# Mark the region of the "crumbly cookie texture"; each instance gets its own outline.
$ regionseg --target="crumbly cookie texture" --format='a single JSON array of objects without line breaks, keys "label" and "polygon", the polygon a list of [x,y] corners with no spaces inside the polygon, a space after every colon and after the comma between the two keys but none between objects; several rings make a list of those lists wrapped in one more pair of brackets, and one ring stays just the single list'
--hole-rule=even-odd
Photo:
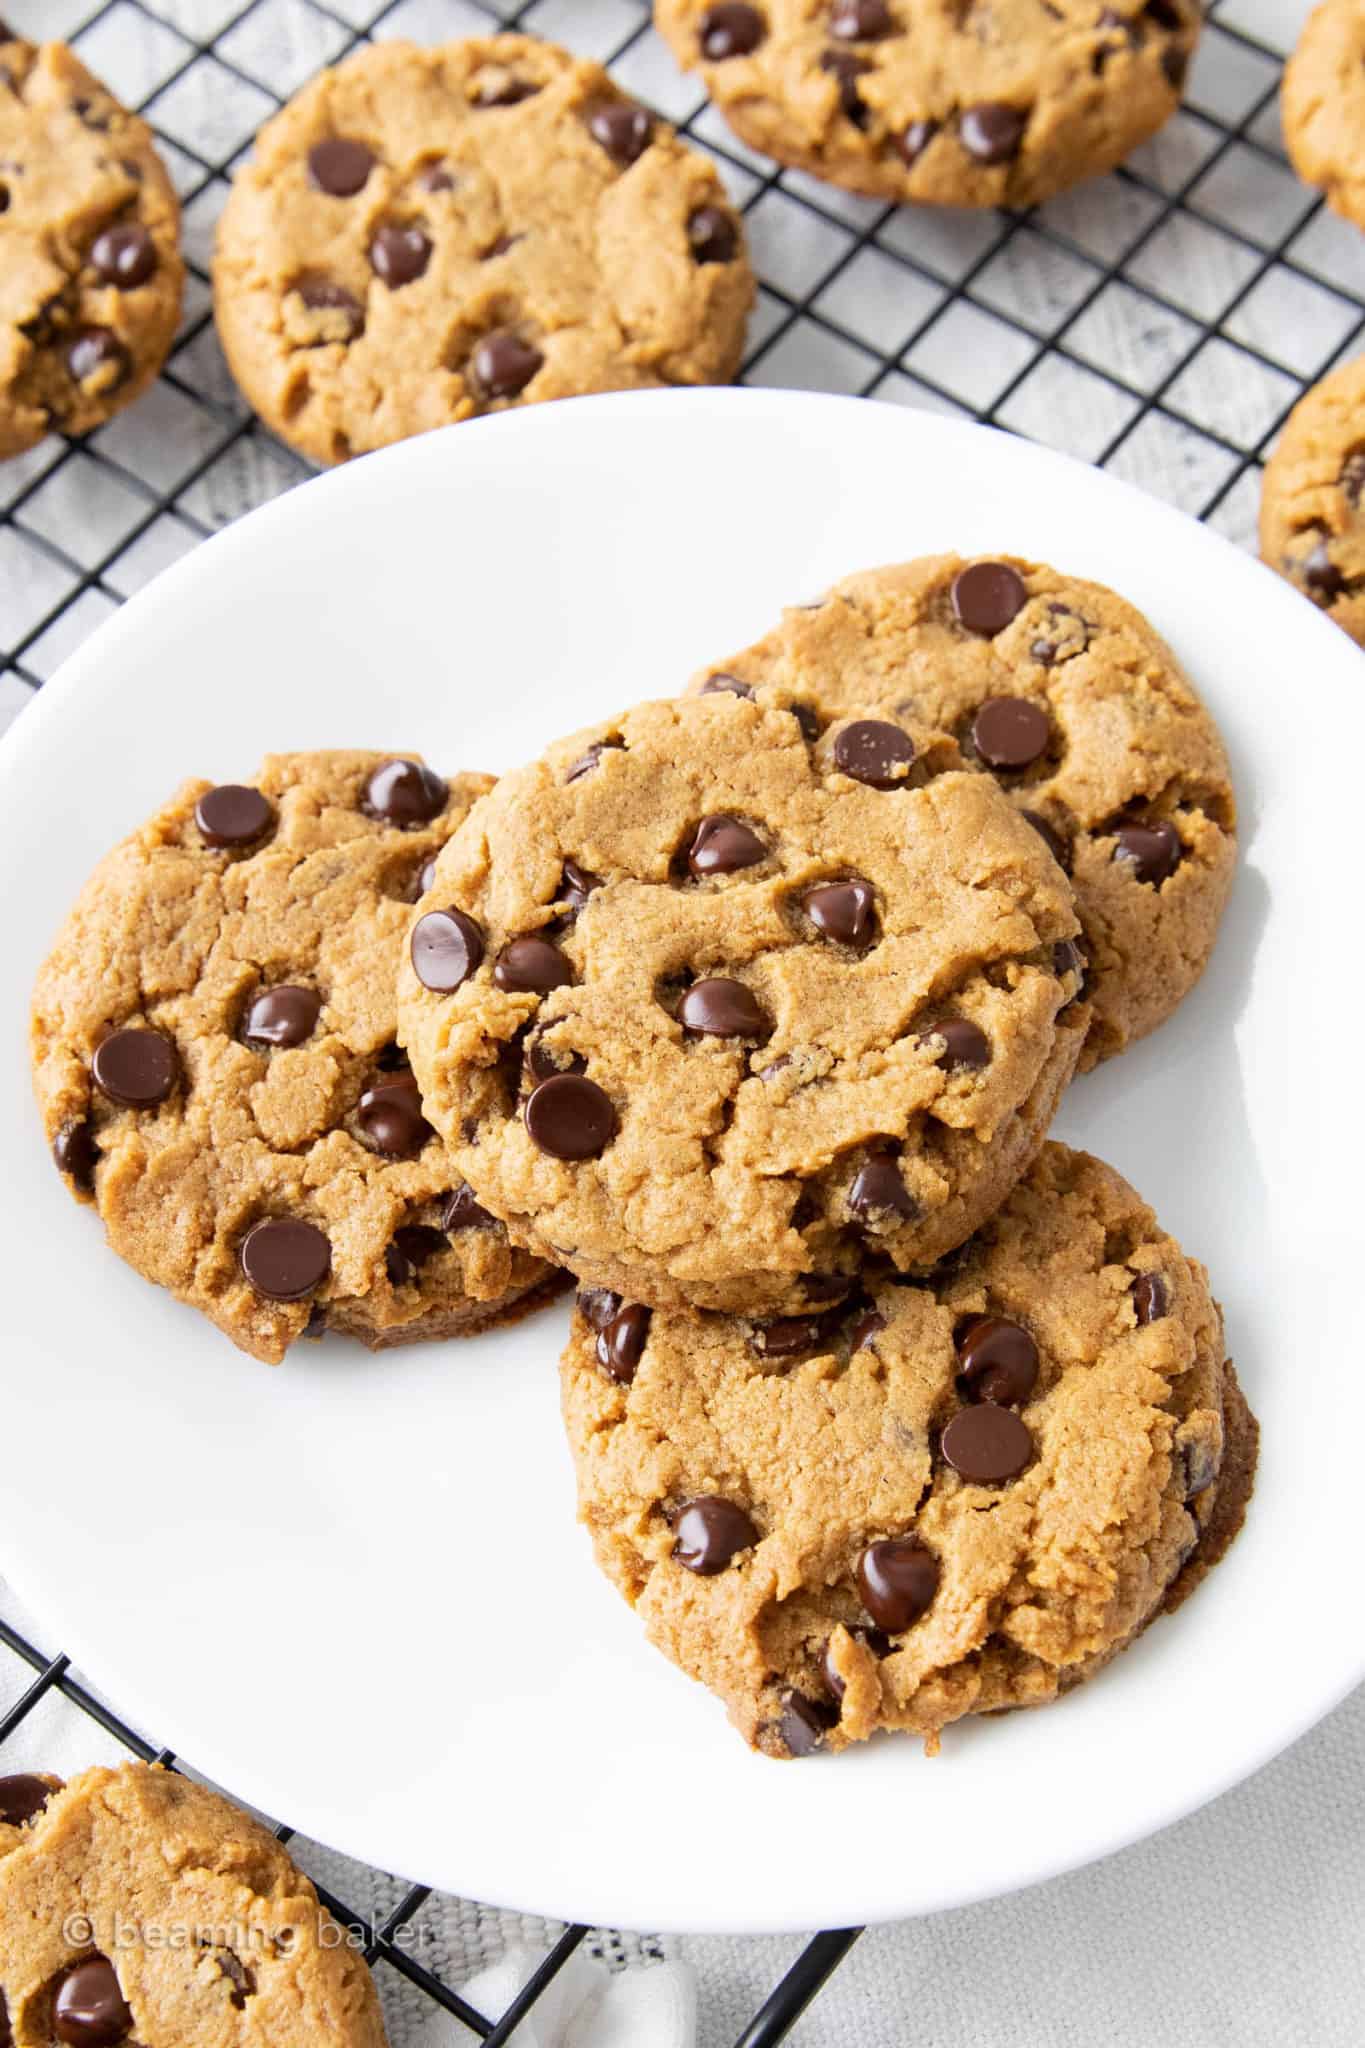
[{"label": "crumbly cookie texture", "polygon": [[1365,458],[1365,357],[1340,366],[1312,387],[1293,409],[1263,472],[1260,514],[1260,543],[1263,559],[1331,617],[1359,644],[1365,645]]},{"label": "crumbly cookie texture", "polygon": [[696,691],[747,690],[763,702],[803,706],[808,717],[826,719],[871,704],[885,717],[942,728],[960,741],[967,764],[990,773],[1045,839],[1072,879],[1084,932],[1092,1021],[1082,1068],[1120,1051],[1164,1020],[1195,984],[1211,952],[1235,868],[1235,807],[1225,753],[1215,725],[1172,653],[1142,615],[1111,590],[1011,556],[971,562],[947,554],[849,576],[816,604],[790,609],[775,630],[742,653],[706,668],[694,681]]},{"label": "crumbly cookie texture", "polygon": [[738,368],[754,288],[739,220],[710,161],[684,145],[667,125],[623,96],[599,65],[532,38],[509,34],[428,48],[383,42],[313,79],[258,135],[255,162],[237,174],[219,231],[213,278],[218,329],[237,382],[268,424],[307,455],[327,464],[477,414],[578,393],[727,382]]},{"label": "crumbly cookie texture", "polygon": [[31,1038],[35,1088],[56,1161],[74,1195],[96,1204],[113,1248],[139,1271],[202,1311],[243,1349],[276,1363],[296,1336],[337,1329],[376,1347],[469,1331],[504,1313],[552,1280],[453,1179],[396,1042],[394,983],[409,913],[427,866],[492,778],[467,774],[445,782],[414,757],[339,751],[269,756],[250,787],[191,782],[95,869],[37,980]]},{"label": "crumbly cookie texture", "polygon": [[777,1311],[841,1294],[870,1247],[903,1269],[925,1265],[962,1240],[1000,1200],[1037,1152],[1087,1026],[1071,889],[1045,847],[987,778],[960,772],[953,741],[875,719],[837,719],[818,732],[791,714],[722,693],[643,705],[552,747],[540,761],[504,779],[449,843],[416,917],[400,980],[400,1022],[429,1113],[480,1201],[505,1220],[513,1240],[569,1266],[582,1280],[652,1302]]},{"label": "crumbly cookie texture", "polygon": [[[581,1296],[562,1366],[563,1407],[584,1519],[600,1565],[641,1616],[652,1642],[719,1695],[745,1738],[773,1757],[840,1748],[887,1728],[928,1738],[964,1715],[1044,1703],[1100,1666],[1156,1613],[1213,1519],[1224,1447],[1224,1333],[1202,1268],[1183,1254],[1130,1187],[1101,1161],[1050,1142],[1024,1181],[963,1250],[922,1282],[872,1282],[860,1299],[806,1320],[807,1327],[644,1308],[599,1295]],[[1239,1431],[1241,1506],[1249,1486],[1245,1431]]]},{"label": "crumbly cookie texture", "polygon": [[119,104],[63,43],[35,45],[12,38],[0,23],[0,458],[35,446],[51,429],[87,434],[142,393],[160,371],[175,335],[183,286],[178,202],[146,124]]},{"label": "crumbly cookie texture", "polygon": [[1360,0],[1323,0],[1306,20],[1281,82],[1281,111],[1285,144],[1293,166],[1303,181],[1322,189],[1331,208],[1358,225],[1365,226],[1365,41],[1365,4]]},{"label": "crumbly cookie texture", "polygon": [[33,1777],[0,1779],[0,2038],[18,2048],[48,2048],[52,2042],[154,2044],[160,2048],[386,2048],[377,1992],[364,1962],[268,1829],[208,1789],[157,1767],[133,1763],[85,1771],[69,1783]]},{"label": "crumbly cookie texture", "polygon": [[1166,121],[1177,108],[1201,24],[1194,0],[1054,0],[998,0],[990,8],[961,6],[954,0],[773,0],[750,6],[731,0],[656,0],[655,19],[682,66],[699,70],[711,96],[744,142],[784,163],[877,198],[970,206],[1028,206],[1115,165]]}]

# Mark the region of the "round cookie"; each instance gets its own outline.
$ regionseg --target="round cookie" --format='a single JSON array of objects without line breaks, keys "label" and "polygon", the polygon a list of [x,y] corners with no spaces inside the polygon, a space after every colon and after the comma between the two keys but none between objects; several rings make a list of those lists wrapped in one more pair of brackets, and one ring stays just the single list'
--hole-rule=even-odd
[{"label": "round cookie", "polygon": [[375,1347],[472,1331],[553,1280],[542,1263],[517,1250],[450,1172],[397,1045],[394,982],[408,916],[427,866],[492,779],[468,774],[446,783],[414,758],[353,751],[269,756],[251,787],[191,782],[94,870],[36,982],[31,1037],[35,1088],[55,1159],[73,1193],[97,1206],[113,1248],[140,1272],[202,1311],[243,1349],[274,1363],[297,1336],[339,1330]]},{"label": "round cookie", "polygon": [[738,369],[753,286],[740,223],[711,164],[618,90],[600,66],[528,37],[508,34],[426,49],[399,42],[373,45],[312,80],[259,134],[255,162],[238,173],[220,225],[214,269],[216,321],[232,370],[253,406],[277,433],[318,462],[333,462],[438,426],[515,405],[588,392],[727,382]]},{"label": "round cookie", "polygon": [[1365,511],[1360,504],[1365,487],[1365,357],[1342,365],[1309,389],[1293,410],[1264,469],[1260,513],[1261,556],[1356,640],[1365,646]]},{"label": "round cookie", "polygon": [[1365,228],[1365,0],[1323,0],[1306,21],[1284,73],[1281,90],[1282,125],[1287,152],[1295,170],[1306,183],[1322,188],[1329,205],[1342,216]]},{"label": "round cookie", "polygon": [[804,706],[806,715],[827,718],[872,705],[885,717],[939,727],[959,740],[968,763],[992,774],[1042,835],[1072,877],[1084,934],[1093,1022],[1080,1065],[1087,1069],[1148,1033],[1171,1013],[1198,979],[1211,953],[1235,866],[1235,808],[1226,756],[1214,723],[1172,653],[1140,613],[1105,587],[1012,557],[967,562],[947,554],[849,576],[813,605],[788,609],[778,627],[750,648],[700,674],[694,688],[754,690],[760,701]]},{"label": "round cookie", "polygon": [[958,771],[952,741],[856,717],[811,736],[792,714],[722,693],[645,705],[552,747],[540,761],[506,778],[449,843],[418,912],[400,978],[400,1026],[429,1111],[462,1174],[518,1242],[636,1300],[779,1312],[844,1293],[870,1247],[902,1269],[926,1265],[963,1239],[1001,1199],[1037,1152],[1087,1027],[1071,890],[1041,841],[986,778]]},{"label": "round cookie", "polygon": [[774,1757],[841,1748],[886,1727],[928,1738],[962,1716],[1042,1703],[1095,1670],[1156,1614],[1213,1516],[1223,1444],[1224,1333],[1201,1266],[1186,1258],[1129,1186],[1102,1162],[1051,1142],[1001,1209],[958,1254],[921,1282],[871,1284],[860,1298],[793,1323],[646,1310],[600,1294],[581,1295],[562,1369],[563,1407],[581,1505],[599,1565],[641,1615],[652,1643],[721,1697],[745,1738]]},{"label": "round cookie", "polygon": [[53,430],[85,435],[141,394],[155,380],[175,336],[183,286],[178,202],[145,122],[122,107],[62,43],[34,46],[12,37],[0,23],[0,457],[18,454]]},{"label": "round cookie", "polygon": [[58,1779],[0,1778],[0,2039],[14,2048],[49,2048],[50,2043],[153,2044],[157,2048],[245,2048],[268,2041],[275,2048],[385,2048],[385,2034],[374,1981],[355,1947],[267,1828],[197,1783],[153,1765],[85,1770],[64,1788]]},{"label": "round cookie", "polygon": [[997,0],[990,10],[965,10],[953,0],[746,0],[655,0],[655,21],[684,68],[698,68],[710,94],[743,142],[783,163],[876,198],[965,206],[1030,206],[1120,162],[1176,111],[1201,24],[1194,0],[1120,0],[1115,7],[1096,0]]}]

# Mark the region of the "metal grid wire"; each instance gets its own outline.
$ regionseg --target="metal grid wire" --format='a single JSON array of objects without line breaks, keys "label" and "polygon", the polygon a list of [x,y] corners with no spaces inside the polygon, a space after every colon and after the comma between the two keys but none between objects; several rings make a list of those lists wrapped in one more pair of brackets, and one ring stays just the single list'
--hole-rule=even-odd
[{"label": "metal grid wire", "polygon": [[[560,40],[607,63],[625,90],[656,107],[713,156],[746,218],[762,289],[741,381],[849,392],[996,424],[1063,448],[1163,495],[1241,542],[1253,539],[1261,462],[1302,389],[1359,346],[1365,327],[1365,239],[1332,218],[1286,167],[1275,101],[1284,51],[1263,40],[1276,0],[1216,0],[1181,113],[1116,173],[1026,214],[902,210],[848,197],[801,174],[781,173],[738,143],[652,32],[643,0],[107,0],[11,0],[5,11],[20,31],[66,36],[113,89],[151,121],[183,200],[189,279],[185,320],[168,368],[148,397],[83,443],[50,440],[0,469],[0,727],[116,604],[200,539],[309,471],[255,420],[232,385],[212,333],[207,272],[212,232],[233,169],[263,119],[311,74],[372,36],[433,41],[502,24]],[[506,2013],[495,2022],[476,2012],[414,1958],[401,1937],[429,1896],[418,1886],[376,1921],[323,1894],[366,1949],[497,2048],[588,1933],[570,1926]],[[3,1620],[0,1641],[34,1669],[33,1685],[0,1723],[0,1744],[54,1688],[138,1755],[170,1761]],[[782,2040],[855,1938],[856,1930],[815,1936],[737,2045],[760,2048]]]}]

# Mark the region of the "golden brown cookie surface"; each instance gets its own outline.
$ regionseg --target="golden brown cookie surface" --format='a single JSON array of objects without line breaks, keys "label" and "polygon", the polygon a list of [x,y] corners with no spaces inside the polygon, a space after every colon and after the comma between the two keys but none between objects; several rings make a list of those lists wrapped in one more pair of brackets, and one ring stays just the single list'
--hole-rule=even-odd
[{"label": "golden brown cookie surface", "polygon": [[1342,365],[1309,389],[1291,414],[1266,465],[1262,482],[1260,541],[1262,558],[1360,643],[1365,646],[1365,466],[1365,357]]},{"label": "golden brown cookie surface", "polygon": [[0,457],[18,453],[40,441],[51,428],[84,435],[134,399],[156,378],[174,338],[182,292],[178,202],[145,123],[120,105],[62,43],[37,46],[11,38],[0,24]]},{"label": "golden brown cookie surface", "polygon": [[1306,21],[1284,74],[1281,99],[1284,141],[1293,166],[1306,183],[1321,187],[1334,211],[1365,227],[1365,54],[1365,7],[1360,0],[1322,0]]},{"label": "golden brown cookie surface", "polygon": [[710,163],[620,92],[598,65],[526,36],[504,35],[425,49],[402,43],[376,44],[310,82],[260,134],[254,163],[237,176],[220,228],[214,274],[217,325],[235,375],[263,419],[305,453],[326,463],[487,411],[579,393],[728,381],[738,367],[753,288],[740,224]]}]

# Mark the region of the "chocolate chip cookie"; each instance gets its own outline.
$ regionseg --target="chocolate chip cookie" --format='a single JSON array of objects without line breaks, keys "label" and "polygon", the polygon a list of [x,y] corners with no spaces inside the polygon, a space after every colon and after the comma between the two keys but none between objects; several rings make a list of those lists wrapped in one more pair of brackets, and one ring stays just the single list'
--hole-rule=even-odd
[{"label": "chocolate chip cookie", "polygon": [[427,1105],[459,1172],[518,1242],[636,1300],[782,1312],[843,1295],[869,1248],[903,1269],[924,1266],[962,1240],[1002,1198],[1039,1148],[1087,1026],[1071,888],[1045,846],[988,778],[961,771],[952,739],[876,718],[840,717],[823,726],[724,692],[643,706],[552,747],[540,761],[506,778],[449,843],[416,916],[400,981],[400,1027]]},{"label": "chocolate chip cookie", "polygon": [[113,1248],[136,1269],[202,1311],[243,1349],[274,1363],[297,1336],[339,1330],[375,1347],[474,1330],[551,1281],[546,1267],[509,1244],[505,1232],[450,1172],[397,1043],[394,984],[411,904],[427,885],[429,865],[491,778],[438,776],[419,759],[354,751],[268,756],[252,786],[190,783],[95,869],[38,978],[32,1012],[32,1056],[37,1095],[56,1164],[74,1195],[97,1206]]},{"label": "chocolate chip cookie", "polygon": [[744,142],[784,163],[872,197],[963,206],[1031,205],[1117,164],[1170,117],[1178,105],[1202,19],[1195,0],[1045,0],[995,0],[989,7],[944,0],[695,0],[655,0],[655,20],[683,67],[699,69],[709,93]]},{"label": "chocolate chip cookie", "polygon": [[1164,1020],[1195,984],[1211,953],[1235,865],[1235,809],[1224,748],[1212,720],[1173,655],[1142,615],[1105,587],[1015,558],[970,561],[942,555],[848,577],[814,605],[791,609],[763,640],[701,673],[693,687],[703,692],[744,691],[819,722],[865,705],[898,722],[941,727],[959,741],[968,763],[996,779],[1070,876],[1082,920],[1092,1021],[1082,1067],[1118,1052]]},{"label": "chocolate chip cookie", "polygon": [[221,223],[214,272],[217,324],[232,369],[252,405],[280,435],[316,461],[332,463],[428,429],[511,406],[580,393],[727,382],[738,368],[753,287],[740,223],[712,166],[651,113],[623,96],[600,67],[553,45],[510,33],[427,49],[391,42],[368,48],[310,82],[258,136],[255,162],[238,174]]},{"label": "chocolate chip cookie", "polygon": [[[1097,1669],[1155,1615],[1214,1522],[1224,1442],[1224,1331],[1205,1279],[1116,1172],[1089,1156],[1049,1143],[1028,1175],[963,1250],[920,1282],[875,1282],[836,1307],[770,1321],[655,1310],[598,1291],[581,1295],[562,1369],[563,1406],[584,1519],[600,1566],[640,1614],[655,1646],[720,1695],[745,1738],[774,1757],[841,1748],[885,1727],[936,1739],[958,1717],[1045,1702]],[[1236,1486],[1243,1506],[1250,1482],[1244,1427]],[[1224,1548],[1238,1517],[1230,1512],[1215,1538]]]},{"label": "chocolate chip cookie", "polygon": [[11,36],[0,23],[0,457],[14,455],[39,442],[50,429],[86,434],[138,396],[155,378],[169,352],[179,316],[184,273],[178,247],[179,205],[146,123],[121,106],[62,43],[35,46]]},{"label": "chocolate chip cookie", "polygon": [[1286,148],[1295,169],[1304,181],[1322,189],[1332,209],[1365,228],[1365,4],[1360,0],[1324,0],[1307,19],[1285,71],[1281,91],[1282,126]]},{"label": "chocolate chip cookie", "polygon": [[84,1771],[63,1789],[58,1779],[27,1776],[0,1779],[0,2038],[15,2048],[46,2048],[52,2043],[161,2048],[243,2048],[268,2041],[272,2048],[386,2048],[376,1988],[352,1938],[332,1919],[268,1828],[195,1782],[148,1764]]},{"label": "chocolate chip cookie", "polygon": [[1365,646],[1365,513],[1361,501],[1365,486],[1365,357],[1336,368],[1306,393],[1292,412],[1264,469],[1260,513],[1261,556],[1358,642]]}]

